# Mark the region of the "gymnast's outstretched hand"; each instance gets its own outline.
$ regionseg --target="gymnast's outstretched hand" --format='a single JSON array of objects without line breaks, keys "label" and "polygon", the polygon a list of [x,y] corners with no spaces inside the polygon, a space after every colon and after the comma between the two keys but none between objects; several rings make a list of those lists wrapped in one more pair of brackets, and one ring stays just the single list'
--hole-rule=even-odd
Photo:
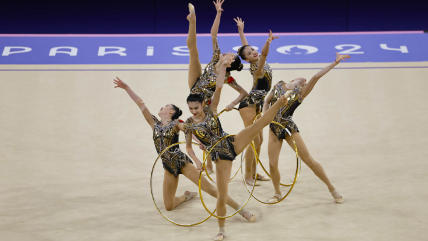
[{"label": "gymnast's outstretched hand", "polygon": [[341,60],[348,61],[346,60],[352,57],[349,55],[341,55],[336,52],[336,63],[339,63]]},{"label": "gymnast's outstretched hand", "polygon": [[272,41],[273,40],[278,38],[280,37],[277,37],[273,36],[273,34],[271,30],[270,29],[269,38],[267,40],[268,43],[269,41],[269,45]]},{"label": "gymnast's outstretched hand", "polygon": [[239,17],[235,18],[234,17],[234,21],[237,23],[238,29],[238,31],[243,31],[244,29],[244,21],[241,21],[243,20]]},{"label": "gymnast's outstretched hand", "polygon": [[231,63],[235,61],[234,59],[234,55],[229,51],[228,58],[225,59],[222,64],[226,66],[227,67],[228,67],[232,64]]},{"label": "gymnast's outstretched hand", "polygon": [[225,11],[222,9],[222,5],[224,1],[225,0],[215,0],[217,1],[213,1],[214,4],[216,8],[217,12],[221,11]]},{"label": "gymnast's outstretched hand", "polygon": [[116,78],[115,80],[114,78],[114,84],[117,85],[113,88],[118,88],[118,87],[123,89],[127,89],[125,88],[129,87],[127,84],[117,77]]}]

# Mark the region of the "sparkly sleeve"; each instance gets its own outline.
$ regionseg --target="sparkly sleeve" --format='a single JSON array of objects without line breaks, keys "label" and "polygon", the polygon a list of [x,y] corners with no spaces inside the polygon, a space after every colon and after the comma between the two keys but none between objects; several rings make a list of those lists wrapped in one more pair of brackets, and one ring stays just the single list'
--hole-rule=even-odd
[{"label": "sparkly sleeve", "polygon": [[184,132],[186,137],[186,139],[189,134],[191,135],[193,130],[193,124],[190,117],[184,122]]},{"label": "sparkly sleeve", "polygon": [[235,89],[240,88],[239,84],[236,81],[232,76],[227,77],[229,78],[225,78],[225,83],[226,83],[230,86]]},{"label": "sparkly sleeve", "polygon": [[303,100],[302,95],[302,91],[303,87],[299,87],[298,90],[298,97],[300,102],[304,101]]},{"label": "sparkly sleeve", "polygon": [[217,39],[216,41],[216,45],[213,55],[212,59],[210,63],[215,64],[219,61],[220,52],[220,48],[219,50]]},{"label": "sparkly sleeve", "polygon": [[257,69],[257,64],[250,63],[250,67],[249,70],[252,76],[253,74],[254,76],[254,73]]},{"label": "sparkly sleeve", "polygon": [[174,129],[177,133],[178,134],[180,130],[177,126],[180,122],[184,122],[179,119],[174,119],[176,120],[173,120],[172,119],[171,124],[174,128]]},{"label": "sparkly sleeve", "polygon": [[155,125],[157,125],[161,122],[153,115],[152,114],[152,118],[155,123]]},{"label": "sparkly sleeve", "polygon": [[208,105],[204,107],[204,111],[206,114],[207,116],[208,114],[208,119],[210,119],[214,116],[216,116],[218,115],[214,113],[209,106],[210,105]]}]

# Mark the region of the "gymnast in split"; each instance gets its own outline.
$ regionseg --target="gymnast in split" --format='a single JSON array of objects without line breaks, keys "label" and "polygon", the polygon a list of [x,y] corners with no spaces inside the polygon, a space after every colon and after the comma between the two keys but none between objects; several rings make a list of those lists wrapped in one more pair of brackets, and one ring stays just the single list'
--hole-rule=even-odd
[{"label": "gymnast in split", "polygon": [[[295,141],[300,158],[314,173],[320,179],[325,183],[334,198],[336,203],[344,203],[344,199],[330,182],[322,166],[312,158],[300,134],[297,126],[292,119],[293,113],[302,102],[311,92],[319,79],[340,63],[343,60],[349,59],[350,55],[341,55],[337,54],[335,61],[320,71],[312,77],[308,83],[305,78],[297,78],[288,83],[281,81],[276,84],[271,92],[267,97],[263,112],[267,112],[270,106],[274,106],[281,96],[288,91],[292,91],[291,95],[288,99],[288,104],[280,108],[275,117],[274,120],[288,129]],[[293,152],[295,147],[291,138],[285,130],[277,124],[271,123],[270,126],[268,146],[268,152],[270,168],[270,173],[275,191],[275,195],[267,201],[273,203],[278,202],[282,197],[280,187],[280,173],[278,169],[278,160],[284,138],[293,150]]]},{"label": "gymnast in split", "polygon": [[[187,119],[184,124],[184,131],[186,134],[186,151],[196,164],[199,170],[202,168],[202,163],[196,156],[193,150],[192,143],[192,135],[196,136],[207,148],[213,161],[216,165],[217,201],[216,207],[218,216],[226,216],[226,205],[228,194],[228,186],[230,178],[232,166],[232,162],[252,141],[257,136],[261,130],[271,122],[281,107],[287,103],[287,98],[291,93],[291,91],[285,93],[283,96],[279,97],[277,102],[259,119],[253,124],[242,130],[237,135],[225,137],[229,135],[223,130],[218,114],[217,109],[220,99],[221,92],[224,82],[222,81],[216,81],[216,89],[213,96],[212,101],[209,105],[206,104],[202,95],[198,94],[190,94],[187,99],[187,103],[192,116]],[[219,71],[218,78],[222,79],[226,74],[226,69],[231,66],[234,60],[233,55],[229,55],[221,64]],[[225,218],[218,218],[219,233],[214,238],[214,240],[222,240],[225,236]],[[271,41],[275,38],[271,33],[267,41]],[[240,215],[248,213],[244,208]],[[256,219],[254,215],[250,219]],[[213,145],[220,141],[216,146]]]},{"label": "gymnast in split", "polygon": [[[261,55],[254,48],[249,45],[244,33],[244,23],[241,18],[237,17],[235,20],[237,24],[241,40],[243,46],[239,48],[238,55],[244,60],[250,63],[250,71],[253,77],[253,85],[251,90],[239,104],[238,108],[245,127],[252,125],[255,118],[261,111],[262,109],[265,96],[269,93],[272,83],[272,71],[270,67],[266,62],[267,56],[269,52],[270,41],[267,41],[262,50]],[[254,185],[254,178],[256,178],[256,162],[254,156],[250,147],[248,147],[245,154],[245,180],[248,185]],[[260,151],[263,140],[263,133],[262,131],[255,137],[254,142],[258,156],[260,156]],[[257,176],[257,180],[265,181],[269,181],[270,179],[259,174]],[[276,38],[275,36],[272,40]]]},{"label": "gymnast in split", "polygon": [[[235,80],[229,73],[234,70],[241,71],[243,66],[238,55],[231,53],[223,53],[222,55],[218,45],[217,36],[219,28],[221,15],[223,10],[222,7],[224,0],[216,0],[214,3],[217,13],[213,24],[211,30],[213,53],[212,59],[202,72],[197,45],[196,26],[196,18],[195,9],[193,5],[189,3],[189,10],[190,14],[187,17],[189,24],[189,30],[187,40],[187,46],[189,50],[189,61],[188,84],[190,89],[190,93],[202,95],[205,103],[209,103],[215,91],[216,83],[218,77],[221,64],[223,61],[231,55],[235,61],[226,70],[226,75],[220,79],[237,91],[240,95],[225,108],[229,111],[247,95],[247,93]],[[207,169],[208,173],[213,173],[213,167],[210,158],[207,162]],[[199,147],[204,150],[206,148],[202,145]]]},{"label": "gymnast in split", "polygon": [[[157,153],[159,154],[169,146],[179,142],[179,132],[184,130],[183,122],[178,119],[182,114],[182,111],[176,106],[172,104],[168,104],[160,109],[158,113],[160,120],[150,112],[141,98],[121,79],[118,78],[114,80],[115,88],[120,88],[124,89],[141,110],[146,120],[153,130],[153,139]],[[198,186],[199,184],[199,174],[202,169],[199,165],[197,170],[189,157],[182,152],[177,145],[167,150],[161,157],[164,170],[163,195],[164,203],[166,210],[170,211],[180,204],[193,198],[197,195],[197,192],[186,191],[182,196],[175,196],[179,180],[179,174],[182,174]],[[202,176],[201,185],[201,189],[213,197],[217,197],[218,193],[215,187],[206,179]],[[236,210],[241,206],[228,196],[225,198],[228,205]],[[243,217],[252,222],[255,221],[250,212],[245,214],[241,212]]]}]

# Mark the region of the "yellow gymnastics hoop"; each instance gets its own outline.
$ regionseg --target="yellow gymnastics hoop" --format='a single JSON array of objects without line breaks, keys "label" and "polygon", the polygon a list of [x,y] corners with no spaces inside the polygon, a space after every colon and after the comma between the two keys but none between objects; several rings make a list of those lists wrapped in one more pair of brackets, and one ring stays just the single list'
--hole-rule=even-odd
[{"label": "yellow gymnastics hoop", "polygon": [[[301,165],[300,164],[300,160],[298,157],[297,147],[294,141],[294,138],[290,135],[292,138],[293,142],[296,147],[296,152],[297,164],[296,171],[294,179],[292,183],[288,185],[282,184],[280,185],[286,186],[290,186],[290,188],[287,193],[287,194],[277,201],[272,203],[266,202],[259,199],[251,192],[252,197],[261,203],[266,204],[276,204],[284,200],[291,192],[298,178],[300,173],[300,169]],[[261,163],[257,154],[253,148],[253,151],[256,157],[257,163],[261,165],[265,171],[267,173],[266,174],[270,176],[266,171]],[[282,125],[274,121],[270,123],[278,124],[285,129],[286,128]],[[246,185],[245,185],[248,192],[250,192],[250,191]],[[243,178],[244,184],[245,182],[245,178]],[[242,173],[242,169],[241,172],[243,176],[244,174]],[[256,171],[256,175],[258,175],[257,173]]]},{"label": "yellow gymnastics hoop", "polygon": [[[150,186],[152,198],[155,205],[155,206],[159,212],[165,219],[174,224],[180,226],[188,227],[198,225],[208,220],[212,215],[210,215],[201,221],[194,223],[188,224],[184,224],[178,223],[170,219],[163,214],[159,208],[154,197],[152,184],[154,168],[155,168],[156,164],[159,159],[164,153],[165,152],[172,147],[180,144],[184,144],[187,142],[180,142],[173,144],[164,149],[158,156],[154,163],[151,173],[150,182]],[[197,145],[199,144],[197,144],[192,142],[192,144]]]},{"label": "yellow gymnastics hoop", "polygon": [[[246,187],[250,194],[244,205],[240,206],[240,209],[228,216],[218,216],[213,213],[217,210],[215,210],[212,212],[207,208],[204,201],[203,200],[202,194],[201,185],[202,172],[200,172],[199,179],[199,193],[201,201],[203,205],[206,210],[210,215],[220,219],[224,219],[229,218],[235,215],[241,211],[247,204],[251,198],[255,188],[255,185],[253,185],[251,192],[249,191],[248,187]],[[222,137],[220,140],[215,143],[211,149],[207,154],[207,156],[209,155],[216,145],[217,146],[222,140],[235,135],[229,135]],[[256,153],[255,147],[253,141],[251,144],[254,152]],[[206,162],[207,158],[205,156],[202,167],[203,166],[204,166]],[[241,161],[241,165],[242,167],[242,159]],[[256,172],[257,170],[257,165],[256,167]],[[242,172],[242,168],[241,167],[241,172]],[[256,184],[256,179],[255,182]]]},{"label": "yellow gymnastics hoop", "polygon": [[[229,181],[230,181],[235,178],[235,177],[239,172],[242,167],[242,163],[243,153],[241,156],[241,164],[238,169],[235,173],[230,179]],[[211,182],[216,183],[216,181],[215,181],[211,178],[209,173],[208,172],[206,168],[205,167],[205,172],[207,177],[208,177]],[[225,109],[221,111],[218,115],[219,116],[227,110]],[[205,159],[207,155],[206,156],[206,151],[204,151],[203,154],[203,158]],[[238,110],[237,108],[233,108],[234,110]]]},{"label": "yellow gymnastics hoop", "polygon": [[[299,159],[297,146],[293,136],[291,134],[286,127],[279,123],[274,121],[271,122],[271,123],[279,125],[281,127],[288,133],[292,140],[295,148],[296,157],[297,161],[297,166],[298,170],[296,182],[298,178],[299,178],[301,169],[301,160]],[[261,166],[265,173],[266,174],[271,178],[271,176],[267,170],[265,168],[260,160],[259,161],[259,162]],[[295,181],[291,182],[293,183],[287,184],[280,183],[281,186],[289,186],[293,185],[294,186]],[[261,115],[263,113],[261,112],[254,118],[253,123],[256,121],[257,117]]]}]

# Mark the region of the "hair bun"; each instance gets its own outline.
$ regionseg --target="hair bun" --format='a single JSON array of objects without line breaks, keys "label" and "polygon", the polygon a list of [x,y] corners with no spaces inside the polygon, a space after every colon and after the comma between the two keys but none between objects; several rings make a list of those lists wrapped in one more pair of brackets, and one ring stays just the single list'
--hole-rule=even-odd
[{"label": "hair bun", "polygon": [[172,104],[173,110],[174,108],[175,113],[171,116],[172,120],[175,120],[179,118],[182,114],[182,113],[181,109],[176,106]]},{"label": "hair bun", "polygon": [[244,67],[243,64],[240,64],[237,70],[237,71],[241,71],[243,68]]}]

